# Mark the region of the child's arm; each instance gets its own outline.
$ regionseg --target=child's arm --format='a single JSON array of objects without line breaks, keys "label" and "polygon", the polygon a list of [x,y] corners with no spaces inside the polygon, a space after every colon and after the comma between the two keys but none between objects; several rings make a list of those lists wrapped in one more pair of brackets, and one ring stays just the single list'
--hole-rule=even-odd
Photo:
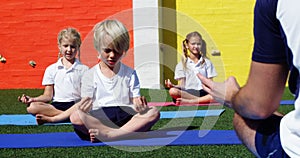
[{"label": "child's arm", "polygon": [[185,83],[185,78],[180,78],[178,81],[178,85],[174,85],[170,80],[170,79],[165,80],[165,86],[168,88],[174,88],[172,87],[179,88],[184,87]]},{"label": "child's arm", "polygon": [[54,85],[47,85],[46,87],[45,85],[44,93],[41,95],[37,97],[31,97],[24,94],[21,95],[23,96],[18,96],[18,100],[21,102],[25,104],[29,104],[33,102],[50,102],[52,99],[54,91]]},{"label": "child's arm", "polygon": [[165,79],[165,84],[166,88],[171,88],[175,86],[170,80],[171,79],[167,79],[166,81]]}]

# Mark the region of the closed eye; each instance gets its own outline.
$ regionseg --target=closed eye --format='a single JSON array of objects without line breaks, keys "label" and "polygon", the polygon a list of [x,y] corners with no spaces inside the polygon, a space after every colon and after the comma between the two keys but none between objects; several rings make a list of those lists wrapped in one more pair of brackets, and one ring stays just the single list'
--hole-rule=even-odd
[{"label": "closed eye", "polygon": [[113,53],[120,54],[119,52],[114,49],[106,48],[105,48],[102,50],[106,53],[115,52]]}]

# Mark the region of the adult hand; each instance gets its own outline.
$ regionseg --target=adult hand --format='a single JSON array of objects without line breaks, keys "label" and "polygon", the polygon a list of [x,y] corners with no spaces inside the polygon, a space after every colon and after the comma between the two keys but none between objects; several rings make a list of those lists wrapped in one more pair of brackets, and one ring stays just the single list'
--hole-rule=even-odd
[{"label": "adult hand", "polygon": [[200,79],[202,83],[203,89],[204,90],[212,96],[213,96],[214,99],[220,103],[230,108],[232,107],[232,102],[234,97],[238,92],[240,88],[239,84],[237,83],[236,78],[232,77],[229,77],[225,82],[221,83],[215,82],[205,77],[200,74],[197,74],[198,78]]},{"label": "adult hand", "polygon": [[135,111],[139,112],[137,113],[142,113],[147,110],[148,110],[149,107],[148,107],[146,99],[144,96],[140,96],[142,97],[137,97],[133,98],[133,103],[135,107],[134,106]]}]

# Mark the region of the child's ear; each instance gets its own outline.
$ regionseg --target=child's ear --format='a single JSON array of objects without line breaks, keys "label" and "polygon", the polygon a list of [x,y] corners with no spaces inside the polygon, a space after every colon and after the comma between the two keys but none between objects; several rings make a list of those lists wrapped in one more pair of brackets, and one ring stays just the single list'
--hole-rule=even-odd
[{"label": "child's ear", "polygon": [[60,55],[61,52],[61,48],[59,44],[58,46],[58,52]]},{"label": "child's ear", "polygon": [[126,51],[123,51],[122,56],[125,57],[127,53]]}]

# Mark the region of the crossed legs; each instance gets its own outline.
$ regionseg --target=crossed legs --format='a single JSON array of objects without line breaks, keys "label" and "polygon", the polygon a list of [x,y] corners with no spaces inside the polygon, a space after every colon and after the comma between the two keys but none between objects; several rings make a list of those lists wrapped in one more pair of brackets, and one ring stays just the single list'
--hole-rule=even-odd
[{"label": "crossed legs", "polygon": [[235,131],[237,134],[239,138],[248,149],[257,157],[259,157],[256,150],[255,144],[255,140],[256,130],[259,125],[259,122],[260,121],[247,119],[242,117],[236,113],[235,112],[233,120],[233,124]]},{"label": "crossed legs", "polygon": [[36,120],[39,125],[41,125],[47,122],[51,122],[46,119],[46,118],[50,118],[60,114],[64,111],[57,109],[52,105],[47,103],[41,102],[32,102],[27,108],[27,112],[31,114],[36,115]]},{"label": "crossed legs", "polygon": [[122,126],[118,128],[114,128],[104,125],[101,121],[87,113],[83,112],[82,110],[78,110],[73,113],[72,114],[70,118],[71,121],[76,131],[78,131],[83,134],[89,135],[91,142],[104,141],[109,141],[117,139],[120,139],[128,137],[135,135],[139,135],[140,134],[136,132],[144,132],[151,128],[159,119],[160,115],[159,116],[159,112],[156,108],[152,107],[148,109],[148,111],[142,114],[138,113],[133,116],[127,123]]},{"label": "crossed legs", "polygon": [[201,96],[197,96],[193,94],[175,87],[171,88],[170,87],[169,93],[172,98],[176,99],[176,104],[185,103],[197,104],[200,103],[208,103],[212,101],[213,101],[213,97],[210,95],[209,94]]},{"label": "crossed legs", "polygon": [[[282,113],[276,112],[274,114],[267,118],[262,120],[252,120],[244,118],[237,114],[234,115],[233,122],[234,127],[237,134],[240,139],[247,148],[257,157],[266,157],[271,155],[275,157],[281,157],[285,155],[286,155],[283,150],[280,142],[279,133],[279,127],[280,121],[282,117]],[[259,153],[263,155],[261,155],[257,154]]]}]

